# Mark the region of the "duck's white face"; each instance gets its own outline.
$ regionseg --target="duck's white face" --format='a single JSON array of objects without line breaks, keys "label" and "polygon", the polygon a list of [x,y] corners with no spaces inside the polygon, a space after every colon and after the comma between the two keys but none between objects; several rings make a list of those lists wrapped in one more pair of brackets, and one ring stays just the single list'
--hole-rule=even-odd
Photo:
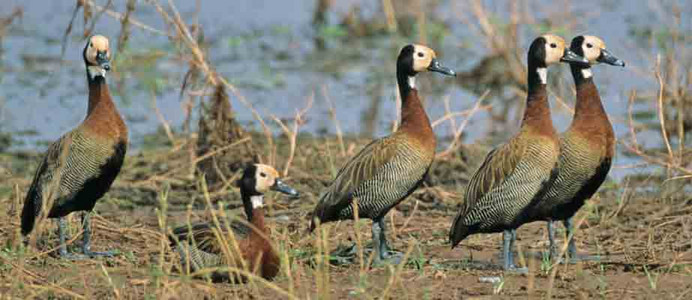
[{"label": "duck's white face", "polygon": [[269,191],[276,183],[277,178],[279,178],[279,173],[272,167],[268,165],[260,164],[256,164],[255,181],[255,190],[260,193],[265,193]]},{"label": "duck's white face", "polygon": [[263,194],[271,190],[272,190],[289,195],[296,198],[299,194],[296,190],[282,182],[278,171],[269,165],[259,164],[255,164],[256,170],[254,176],[254,181],[255,183],[254,190],[261,195],[252,196],[251,199],[253,208],[258,208],[263,206]]},{"label": "duck's white face", "polygon": [[430,66],[432,61],[436,58],[436,54],[431,48],[421,45],[414,44],[413,61],[413,70],[417,72],[423,72],[427,71]]},{"label": "duck's white face", "polygon": [[95,35],[90,38],[88,43],[84,52],[84,57],[87,63],[87,67],[89,74],[92,79],[98,76],[105,77],[106,72],[110,70],[110,57],[109,40],[105,37],[101,35]]},{"label": "duck's white face", "polygon": [[549,34],[541,36],[546,40],[545,47],[545,64],[548,65],[560,62],[563,57],[565,53],[565,41],[560,37],[555,35]]},{"label": "duck's white face", "polygon": [[583,53],[583,57],[587,59],[591,65],[598,63],[598,59],[601,57],[602,51],[606,49],[605,43],[599,37],[591,36],[585,35],[581,46]]},{"label": "duck's white face", "polygon": [[[414,73],[423,72],[428,72],[426,71],[436,72],[450,76],[456,76],[456,73],[452,70],[446,67],[442,66],[440,62],[436,58],[436,53],[430,48],[426,46],[416,44],[412,44],[413,48],[412,57],[411,59],[412,63],[411,68]],[[408,84],[411,89],[415,88],[415,75],[408,75]]]}]

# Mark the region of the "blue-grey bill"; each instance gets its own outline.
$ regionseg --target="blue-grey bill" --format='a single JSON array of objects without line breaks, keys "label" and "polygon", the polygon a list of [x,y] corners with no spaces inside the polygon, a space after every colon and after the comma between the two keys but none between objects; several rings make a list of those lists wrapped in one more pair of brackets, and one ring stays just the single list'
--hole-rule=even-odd
[{"label": "blue-grey bill", "polygon": [[625,67],[625,62],[622,60],[613,55],[608,51],[602,48],[601,53],[601,54],[597,60],[600,62],[608,64],[615,66],[618,66]]},{"label": "blue-grey bill", "polygon": [[583,57],[578,55],[572,51],[566,48],[562,58],[561,59],[562,62],[573,63],[586,65],[588,66],[589,65],[589,61]]},{"label": "blue-grey bill", "polygon": [[279,179],[277,179],[271,189],[281,193],[289,195],[295,198],[299,196],[299,192],[285,183]]},{"label": "blue-grey bill", "polygon": [[452,76],[456,76],[456,72],[449,68],[442,66],[438,60],[436,59],[432,59],[432,60],[429,67],[428,68],[429,71],[433,72],[437,72],[445,75]]}]

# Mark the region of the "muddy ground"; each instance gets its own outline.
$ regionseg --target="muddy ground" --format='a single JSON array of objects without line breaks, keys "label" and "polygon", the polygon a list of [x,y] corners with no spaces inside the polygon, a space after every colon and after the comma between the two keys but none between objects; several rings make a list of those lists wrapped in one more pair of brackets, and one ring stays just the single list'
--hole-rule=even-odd
[{"label": "muddy ground", "polygon": [[[0,293],[3,297],[74,298],[198,299],[203,298],[313,298],[356,299],[384,298],[401,299],[434,299],[544,297],[589,299],[598,298],[642,299],[647,298],[692,299],[692,197],[680,193],[661,199],[656,184],[606,182],[596,197],[576,215],[580,225],[576,235],[578,248],[582,254],[600,255],[600,260],[576,264],[552,265],[543,257],[548,245],[545,223],[537,222],[518,229],[521,261],[531,269],[528,275],[507,274],[498,269],[501,234],[481,234],[470,237],[453,251],[446,240],[449,226],[459,204],[463,201],[462,192],[469,177],[481,161],[487,147],[465,146],[456,155],[437,160],[425,185],[388,215],[390,241],[396,249],[409,253],[406,265],[367,267],[367,263],[339,266],[324,264],[319,255],[322,244],[331,250],[359,240],[366,244],[370,238],[370,221],[361,220],[355,227],[352,221],[326,224],[321,228],[327,243],[316,243],[320,234],[306,234],[308,216],[320,192],[346,160],[368,141],[347,139],[343,156],[335,138],[300,137],[296,154],[285,181],[301,191],[301,199],[292,200],[277,194],[270,194],[269,220],[273,238],[285,260],[281,274],[271,284],[257,279],[245,284],[214,283],[180,274],[175,266],[176,262],[162,233],[170,226],[184,224],[188,218],[193,221],[211,219],[199,178],[190,175],[188,150],[185,142],[178,141],[176,146],[161,146],[139,150],[128,157],[123,172],[112,189],[96,206],[93,245],[95,250],[118,249],[121,254],[113,258],[78,261],[66,261],[55,258],[54,248],[57,244],[54,221],[50,220],[35,234],[35,242],[24,247],[20,236],[18,215],[40,153],[0,153],[0,229]],[[241,214],[239,194],[230,177],[227,184],[209,192],[210,203],[227,205],[229,214]],[[79,215],[69,217],[74,246],[79,244]],[[279,154],[287,153],[284,139],[277,139]],[[285,163],[283,158],[273,165],[283,172]],[[500,282],[489,283],[482,280],[499,275]]]}]

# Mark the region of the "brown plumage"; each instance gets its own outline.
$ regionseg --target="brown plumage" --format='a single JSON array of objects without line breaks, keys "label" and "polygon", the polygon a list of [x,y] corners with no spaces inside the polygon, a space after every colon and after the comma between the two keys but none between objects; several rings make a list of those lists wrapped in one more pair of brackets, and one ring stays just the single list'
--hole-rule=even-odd
[{"label": "brown plumage", "polygon": [[90,251],[90,212],[96,203],[108,190],[122,168],[128,141],[127,128],[113,102],[105,80],[105,75],[109,68],[110,53],[107,38],[97,35],[90,38],[83,53],[86,66],[89,92],[87,114],[85,120],[77,127],[64,135],[49,147],[43,160],[39,165],[26,197],[22,213],[21,227],[23,235],[28,235],[33,229],[37,218],[46,204],[47,218],[59,218],[60,254],[65,257],[80,258],[68,254],[65,247],[64,224],[63,216],[75,211],[88,211],[83,220],[84,233],[82,249],[85,254],[91,256],[102,254]]},{"label": "brown plumage", "polygon": [[[554,230],[552,221],[563,221],[567,230],[567,236],[573,235],[572,217],[597,190],[605,179],[610,169],[615,149],[615,139],[612,126],[604,109],[597,89],[592,76],[590,65],[576,64],[571,64],[571,70],[576,86],[576,104],[574,118],[568,130],[561,135],[560,139],[561,151],[558,164],[560,170],[556,179],[549,189],[543,202],[537,204],[531,218],[537,220],[548,220],[551,255],[555,258],[557,254],[557,247],[554,241]],[[589,60],[590,64],[597,64],[601,62],[617,66],[624,66],[624,62],[615,57],[606,50],[604,42],[599,38],[592,36],[580,36],[573,38],[570,49]],[[569,241],[568,249],[570,257],[574,260],[578,259],[574,238]]]},{"label": "brown plumage", "polygon": [[452,248],[471,234],[484,233],[504,232],[503,256],[505,270],[516,269],[512,260],[511,250],[516,236],[515,229],[529,220],[526,217],[531,203],[544,196],[548,185],[556,174],[555,169],[559,152],[558,138],[551,121],[546,89],[548,65],[563,61],[586,61],[565,48],[563,39],[553,35],[544,35],[534,40],[528,52],[528,94],[523,118],[520,130],[512,139],[491,151],[468,185],[464,204],[454,220],[449,235]]},{"label": "brown plumage", "polygon": [[[186,271],[189,267],[190,272],[197,272],[203,269],[230,267],[242,269],[246,263],[248,270],[266,279],[273,279],[279,271],[280,260],[275,251],[269,236],[269,231],[265,223],[263,197],[264,193],[270,190],[274,190],[294,196],[298,196],[297,192],[282,182],[277,171],[270,166],[257,164],[247,166],[239,183],[243,203],[248,221],[244,222],[237,220],[229,222],[221,222],[219,227],[206,223],[184,225],[174,229],[170,238],[172,246],[181,257],[181,264]],[[230,276],[228,271],[213,270],[210,277],[216,281],[227,281],[235,278]],[[229,230],[233,233],[238,245],[239,254],[231,241]],[[243,275],[239,280],[244,280]]]},{"label": "brown plumage", "polygon": [[401,116],[401,124],[398,130],[389,136],[373,141],[354,157],[341,169],[332,183],[322,195],[314,210],[310,230],[314,229],[318,222],[322,223],[339,220],[353,219],[353,204],[356,199],[360,218],[369,218],[373,220],[373,236],[378,254],[377,259],[384,259],[388,252],[383,219],[387,212],[403,200],[417,188],[427,172],[434,158],[436,141],[427,115],[415,89],[415,77],[418,72],[433,71],[448,75],[456,75],[452,70],[440,66],[433,49],[420,45],[408,45],[401,50],[397,62],[397,80],[402,101]]}]

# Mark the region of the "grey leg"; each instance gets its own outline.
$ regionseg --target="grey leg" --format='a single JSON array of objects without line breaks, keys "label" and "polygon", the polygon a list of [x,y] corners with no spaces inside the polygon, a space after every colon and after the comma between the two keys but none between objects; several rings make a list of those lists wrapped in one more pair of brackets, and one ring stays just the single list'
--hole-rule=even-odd
[{"label": "grey leg", "polygon": [[571,217],[563,221],[564,227],[566,228],[567,238],[569,239],[568,244],[568,250],[569,258],[573,260],[577,258],[577,251],[574,237],[574,233],[573,220]]},{"label": "grey leg", "polygon": [[380,248],[379,250],[383,257],[388,257],[391,249],[388,244],[387,238],[386,235],[386,230],[387,232],[385,221],[384,223],[384,218],[380,218],[377,222],[379,227],[380,227],[379,238],[381,242],[380,243]]},{"label": "grey leg", "polygon": [[372,230],[373,240],[373,245],[375,249],[376,253],[375,259],[375,263],[380,263],[386,260],[390,263],[397,264],[401,261],[401,255],[391,255],[387,241],[386,236],[386,227],[383,218],[378,218],[380,219],[373,220]]},{"label": "grey leg", "polygon": [[66,243],[67,242],[66,229],[67,225],[66,221],[64,217],[60,217],[58,220],[58,229],[59,241],[60,245],[59,246],[58,251],[61,258],[71,260],[81,260],[87,258],[80,254],[72,253],[68,253]]},{"label": "grey leg", "polygon": [[103,256],[111,257],[115,254],[111,251],[103,252],[95,252],[90,250],[91,244],[91,212],[85,212],[82,217],[83,232],[84,231],[83,235],[82,252],[86,255],[90,257]]},{"label": "grey leg", "polygon": [[558,260],[559,258],[558,246],[555,242],[555,228],[554,221],[551,220],[547,222],[548,233],[549,237],[549,246],[550,256],[551,260]]},{"label": "grey leg", "polygon": [[505,270],[509,270],[514,267],[512,259],[511,251],[510,247],[512,236],[511,231],[506,229],[503,233],[503,250],[502,248],[503,254],[504,268]]},{"label": "grey leg", "polygon": [[382,247],[383,249],[382,243],[383,230],[381,227],[381,223],[378,221],[373,221],[372,228],[372,232],[373,248],[374,248],[376,252],[375,261],[378,261],[386,259],[385,258],[382,252]]},{"label": "grey leg", "polygon": [[577,250],[574,235],[574,229],[573,218],[569,218],[563,221],[566,229],[567,235],[569,239],[568,245],[569,263],[576,263],[580,261],[600,261],[600,256],[580,255],[577,252]]},{"label": "grey leg", "polygon": [[62,257],[66,257],[68,254],[66,244],[66,222],[63,216],[58,219],[58,224],[59,246],[59,255]]},{"label": "grey leg", "polygon": [[513,254],[513,250],[516,239],[516,228],[511,230],[505,230],[503,233],[503,246],[504,270],[517,273],[527,273],[529,269],[525,268],[517,268],[514,262]]}]

